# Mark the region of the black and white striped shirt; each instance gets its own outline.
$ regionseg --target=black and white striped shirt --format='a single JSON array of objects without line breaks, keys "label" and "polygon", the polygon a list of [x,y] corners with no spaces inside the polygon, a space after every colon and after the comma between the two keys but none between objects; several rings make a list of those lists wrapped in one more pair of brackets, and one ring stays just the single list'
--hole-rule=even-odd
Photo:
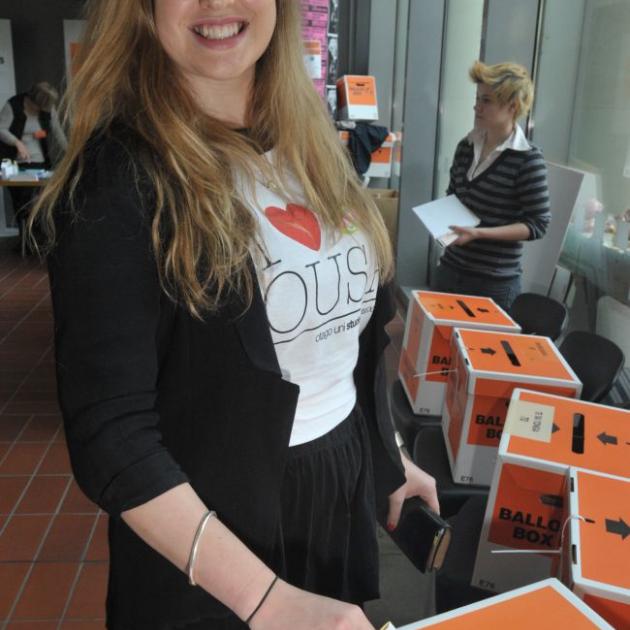
[{"label": "black and white striped shirt", "polygon": [[[450,171],[450,181],[447,194],[456,194],[459,200],[481,219],[480,227],[495,227],[524,222],[530,230],[530,240],[541,238],[545,233],[551,218],[547,179],[547,171],[542,152],[534,145],[528,150],[505,149],[488,168],[471,180],[466,176],[474,158],[473,142],[467,137],[458,144]],[[490,277],[496,279],[507,279],[517,277],[521,272],[522,242],[477,239],[464,246],[449,246],[441,258],[441,264],[473,275]]]}]

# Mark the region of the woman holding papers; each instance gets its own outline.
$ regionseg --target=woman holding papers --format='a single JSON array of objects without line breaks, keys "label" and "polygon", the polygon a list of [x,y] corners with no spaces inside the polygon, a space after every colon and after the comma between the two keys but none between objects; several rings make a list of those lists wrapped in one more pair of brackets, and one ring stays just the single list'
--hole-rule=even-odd
[{"label": "woman holding papers", "polygon": [[46,230],[55,325],[58,390],[73,471],[83,491],[109,513],[110,558],[107,605],[108,630],[371,629],[359,604],[378,595],[377,507],[395,528],[405,496],[419,495],[437,510],[436,482],[399,453],[385,405],[376,408],[375,383],[387,337],[383,326],[394,315],[386,282],[392,272],[392,256],[385,227],[354,173],[304,65],[299,3],[294,0],[91,0],[86,33],[67,100],[74,118],[69,147],[33,216]]},{"label": "woman holding papers", "polygon": [[450,181],[447,194],[453,194],[481,220],[477,227],[451,226],[456,238],[446,249],[438,266],[433,287],[437,290],[488,296],[507,309],[521,290],[521,260],[524,241],[542,238],[550,221],[550,212],[546,167],[541,150],[529,143],[517,120],[529,112],[533,99],[533,85],[525,67],[511,63],[489,65],[477,61],[470,70],[470,77],[477,85],[474,129],[458,144],[450,171]]}]

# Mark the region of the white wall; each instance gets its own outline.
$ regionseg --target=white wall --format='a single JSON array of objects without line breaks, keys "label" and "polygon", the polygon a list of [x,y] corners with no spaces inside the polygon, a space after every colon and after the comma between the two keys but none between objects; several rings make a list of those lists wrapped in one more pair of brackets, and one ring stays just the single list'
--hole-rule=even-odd
[{"label": "white wall", "polygon": [[442,68],[442,78],[439,121],[439,131],[435,193],[437,197],[443,196],[448,185],[450,165],[458,142],[471,130],[474,122],[473,109],[477,87],[468,78],[468,71],[474,61],[479,58],[483,18],[484,0],[449,0]]},{"label": "white wall", "polygon": [[66,79],[69,83],[71,76],[71,54],[70,50],[71,44],[80,42],[82,40],[86,26],[86,20],[63,20],[65,57]]},{"label": "white wall", "polygon": [[541,147],[547,160],[564,164],[568,162],[571,130],[576,92],[582,30],[584,18],[585,0],[546,0],[541,38],[539,45],[539,59],[533,115],[534,126],[532,140]]},{"label": "white wall", "polygon": [[630,178],[624,176],[624,169],[630,146],[630,2],[626,0],[586,0],[586,5],[576,100],[571,136],[569,164],[581,167],[592,165],[602,176],[603,201],[606,213],[616,215],[630,208]]},{"label": "white wall", "polygon": [[13,51],[11,28],[11,24],[10,20],[0,19],[0,101],[3,106],[5,102],[16,93]]},{"label": "white wall", "polygon": [[537,25],[539,10],[539,0],[487,0],[486,5],[487,20],[483,48],[483,60],[489,64],[511,61],[523,64],[531,73],[533,65]]},{"label": "white wall", "polygon": [[379,112],[378,124],[391,129],[392,103],[396,41],[396,2],[391,0],[372,0],[370,16],[370,45],[369,52],[368,73],[376,77]]},{"label": "white wall", "polygon": [[[3,107],[7,100],[16,93],[12,38],[11,28],[11,24],[10,20],[0,19],[0,108]],[[6,227],[5,200],[8,204],[9,198],[5,187],[0,190],[0,236],[4,236],[16,234],[18,230]]]}]

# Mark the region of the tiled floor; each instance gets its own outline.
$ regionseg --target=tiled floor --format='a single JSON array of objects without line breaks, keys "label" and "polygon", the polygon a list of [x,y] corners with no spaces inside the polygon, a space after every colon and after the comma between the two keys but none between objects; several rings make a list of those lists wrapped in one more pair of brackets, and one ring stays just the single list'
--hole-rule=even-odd
[{"label": "tiled floor", "polygon": [[45,269],[32,260],[24,261],[12,252],[13,241],[0,238],[0,626],[1,630],[104,629],[104,606],[107,572],[106,516],[80,492],[71,474],[57,402],[52,349],[52,317]]}]

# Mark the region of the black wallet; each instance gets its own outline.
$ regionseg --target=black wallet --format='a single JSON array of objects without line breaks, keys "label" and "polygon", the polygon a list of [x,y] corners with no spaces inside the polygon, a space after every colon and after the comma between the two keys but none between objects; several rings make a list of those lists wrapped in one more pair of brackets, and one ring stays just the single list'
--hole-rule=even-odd
[{"label": "black wallet", "polygon": [[[396,529],[387,533],[410,561],[423,573],[435,570],[439,570],[442,566],[451,540],[451,529],[450,524],[428,507],[426,503],[418,497],[411,497],[404,502],[400,519]],[[387,515],[385,513],[379,520],[385,528]]]}]

